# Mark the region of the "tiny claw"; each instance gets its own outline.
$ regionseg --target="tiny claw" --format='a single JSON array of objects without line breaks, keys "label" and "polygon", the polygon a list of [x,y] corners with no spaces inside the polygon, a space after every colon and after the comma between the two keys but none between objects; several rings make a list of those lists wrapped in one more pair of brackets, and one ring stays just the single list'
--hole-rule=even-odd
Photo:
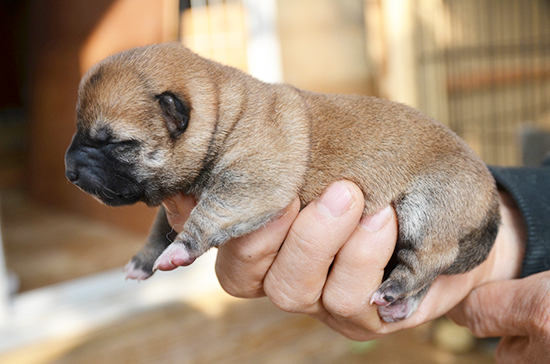
[{"label": "tiny claw", "polygon": [[376,291],[371,298],[370,302],[371,306],[373,303],[377,305],[378,306],[384,307],[390,305],[390,303],[394,300],[388,300],[386,295],[385,295],[378,291]]}]

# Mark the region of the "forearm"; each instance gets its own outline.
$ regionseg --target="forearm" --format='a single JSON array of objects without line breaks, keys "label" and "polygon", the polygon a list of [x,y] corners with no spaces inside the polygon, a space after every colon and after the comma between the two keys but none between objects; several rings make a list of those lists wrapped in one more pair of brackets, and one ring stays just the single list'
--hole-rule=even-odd
[{"label": "forearm", "polygon": [[524,237],[526,242],[521,267],[520,277],[524,277],[550,269],[550,168],[546,167],[536,168],[512,168],[490,167],[493,174],[501,190],[505,190],[511,198],[507,200],[509,205],[520,214],[520,219],[515,212],[512,216],[518,223],[522,221],[525,227]]},{"label": "forearm", "polygon": [[522,263],[525,251],[526,241],[526,229],[524,221],[520,211],[517,205],[510,194],[503,190],[499,190],[500,208],[501,218],[502,220],[492,256],[496,263],[490,265],[491,270],[483,281],[493,281],[518,278],[521,275]]}]

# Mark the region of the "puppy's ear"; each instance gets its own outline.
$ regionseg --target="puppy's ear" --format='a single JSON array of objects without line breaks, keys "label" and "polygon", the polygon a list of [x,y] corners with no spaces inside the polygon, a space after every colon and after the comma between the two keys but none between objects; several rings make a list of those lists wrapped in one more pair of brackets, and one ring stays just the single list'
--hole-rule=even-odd
[{"label": "puppy's ear", "polygon": [[162,114],[165,120],[168,131],[173,138],[177,138],[186,130],[190,116],[190,107],[173,93],[169,92],[165,92],[156,96],[162,111]]}]

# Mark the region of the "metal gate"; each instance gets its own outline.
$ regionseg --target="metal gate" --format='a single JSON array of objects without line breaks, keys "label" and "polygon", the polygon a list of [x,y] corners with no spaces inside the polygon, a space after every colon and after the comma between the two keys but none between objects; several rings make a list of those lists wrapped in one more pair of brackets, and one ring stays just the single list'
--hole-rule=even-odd
[{"label": "metal gate", "polygon": [[550,130],[550,1],[542,0],[415,0],[415,37],[418,69],[419,107],[446,123],[462,137],[490,164],[511,165],[521,164],[521,148],[520,135],[527,130]]}]

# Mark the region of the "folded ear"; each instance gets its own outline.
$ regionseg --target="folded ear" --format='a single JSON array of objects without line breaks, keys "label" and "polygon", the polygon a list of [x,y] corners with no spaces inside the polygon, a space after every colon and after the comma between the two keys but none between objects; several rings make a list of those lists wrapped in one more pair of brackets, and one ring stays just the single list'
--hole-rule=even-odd
[{"label": "folded ear", "polygon": [[165,120],[167,128],[172,138],[177,138],[186,130],[190,117],[190,107],[181,99],[173,93],[168,91],[156,96],[162,111],[162,114]]}]

